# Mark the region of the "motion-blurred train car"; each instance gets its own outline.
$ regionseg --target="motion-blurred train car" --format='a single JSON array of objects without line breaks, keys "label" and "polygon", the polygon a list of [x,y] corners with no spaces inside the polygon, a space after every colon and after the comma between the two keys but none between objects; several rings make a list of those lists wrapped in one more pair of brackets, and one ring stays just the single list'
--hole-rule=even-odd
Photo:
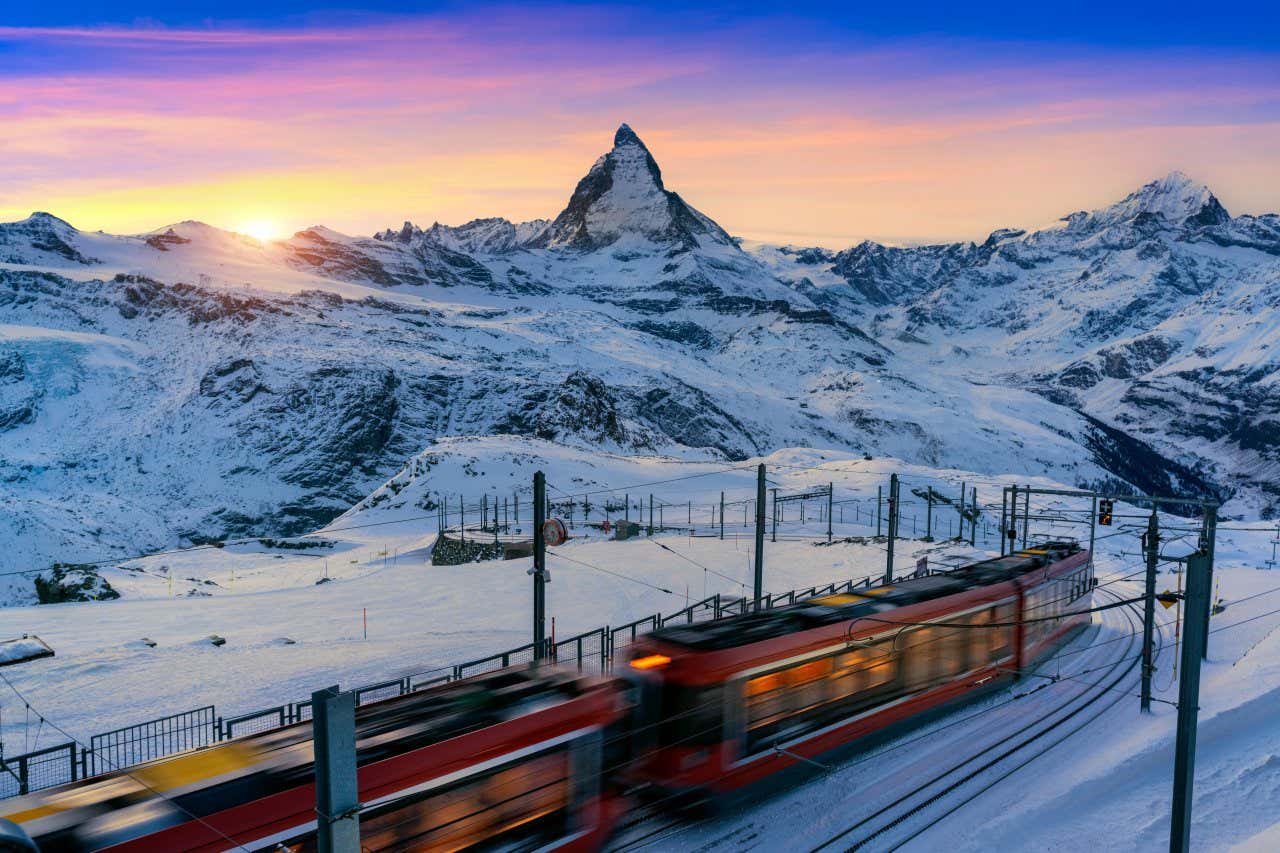
[{"label": "motion-blurred train car", "polygon": [[899,723],[952,705],[1024,672],[1089,620],[1088,610],[1094,585],[1091,555],[1072,542],[1054,542],[935,575],[813,599],[799,604],[717,621],[661,629],[636,641],[628,670],[647,718],[637,729],[652,732],[651,743],[633,772],[638,779],[694,800],[726,794],[865,738],[889,733]]},{"label": "motion-blurred train car", "polygon": [[[627,711],[614,684],[544,668],[505,670],[358,708],[356,724],[361,843],[364,851],[500,849],[578,851],[598,849],[625,807],[604,782],[606,737]],[[21,828],[43,853],[105,850],[137,853],[239,849],[309,851],[316,847],[315,792],[311,724],[306,722],[3,802],[1,816]]]}]

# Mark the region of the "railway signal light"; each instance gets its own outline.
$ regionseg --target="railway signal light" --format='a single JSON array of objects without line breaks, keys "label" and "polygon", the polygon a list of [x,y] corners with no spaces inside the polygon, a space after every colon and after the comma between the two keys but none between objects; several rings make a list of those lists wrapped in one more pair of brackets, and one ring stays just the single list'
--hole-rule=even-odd
[{"label": "railway signal light", "polygon": [[1105,526],[1111,526],[1113,517],[1113,499],[1100,499],[1098,506],[1098,524]]}]

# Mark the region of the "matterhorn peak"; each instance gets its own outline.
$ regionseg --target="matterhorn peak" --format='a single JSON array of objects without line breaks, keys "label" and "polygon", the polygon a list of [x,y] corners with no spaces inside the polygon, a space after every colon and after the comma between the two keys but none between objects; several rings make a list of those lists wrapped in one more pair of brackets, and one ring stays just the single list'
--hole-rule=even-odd
[{"label": "matterhorn peak", "polygon": [[620,125],[615,133],[613,145],[616,148],[626,145],[637,145],[647,151],[647,148],[639,137],[629,125],[625,122]]},{"label": "matterhorn peak", "polygon": [[705,241],[732,246],[732,239],[714,222],[685,203],[676,193],[666,190],[659,167],[649,150],[630,126],[623,122],[615,132],[613,148],[598,159],[577,186],[566,207],[547,228],[534,238],[531,245],[585,249],[590,250],[613,244],[625,236],[639,237],[656,243],[677,244],[685,248],[695,248]]}]

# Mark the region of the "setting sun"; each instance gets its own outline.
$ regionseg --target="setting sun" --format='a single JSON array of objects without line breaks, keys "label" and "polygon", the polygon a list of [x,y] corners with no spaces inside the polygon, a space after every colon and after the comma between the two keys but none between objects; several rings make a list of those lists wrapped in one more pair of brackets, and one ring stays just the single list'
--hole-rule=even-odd
[{"label": "setting sun", "polygon": [[266,220],[256,220],[242,224],[237,230],[241,233],[264,242],[276,239],[280,236],[280,230],[276,223]]}]

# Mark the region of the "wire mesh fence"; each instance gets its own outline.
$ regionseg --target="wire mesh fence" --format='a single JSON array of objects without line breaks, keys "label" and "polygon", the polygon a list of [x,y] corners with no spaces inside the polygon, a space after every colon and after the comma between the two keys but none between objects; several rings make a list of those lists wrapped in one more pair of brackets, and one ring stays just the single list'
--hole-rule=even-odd
[{"label": "wire mesh fence", "polygon": [[75,781],[78,777],[80,769],[75,743],[66,743],[3,759],[0,777],[0,798],[7,798]]},{"label": "wire mesh fence", "polygon": [[289,706],[282,705],[276,707],[241,715],[223,720],[222,725],[221,739],[229,739],[281,727],[292,721],[288,713]]}]

